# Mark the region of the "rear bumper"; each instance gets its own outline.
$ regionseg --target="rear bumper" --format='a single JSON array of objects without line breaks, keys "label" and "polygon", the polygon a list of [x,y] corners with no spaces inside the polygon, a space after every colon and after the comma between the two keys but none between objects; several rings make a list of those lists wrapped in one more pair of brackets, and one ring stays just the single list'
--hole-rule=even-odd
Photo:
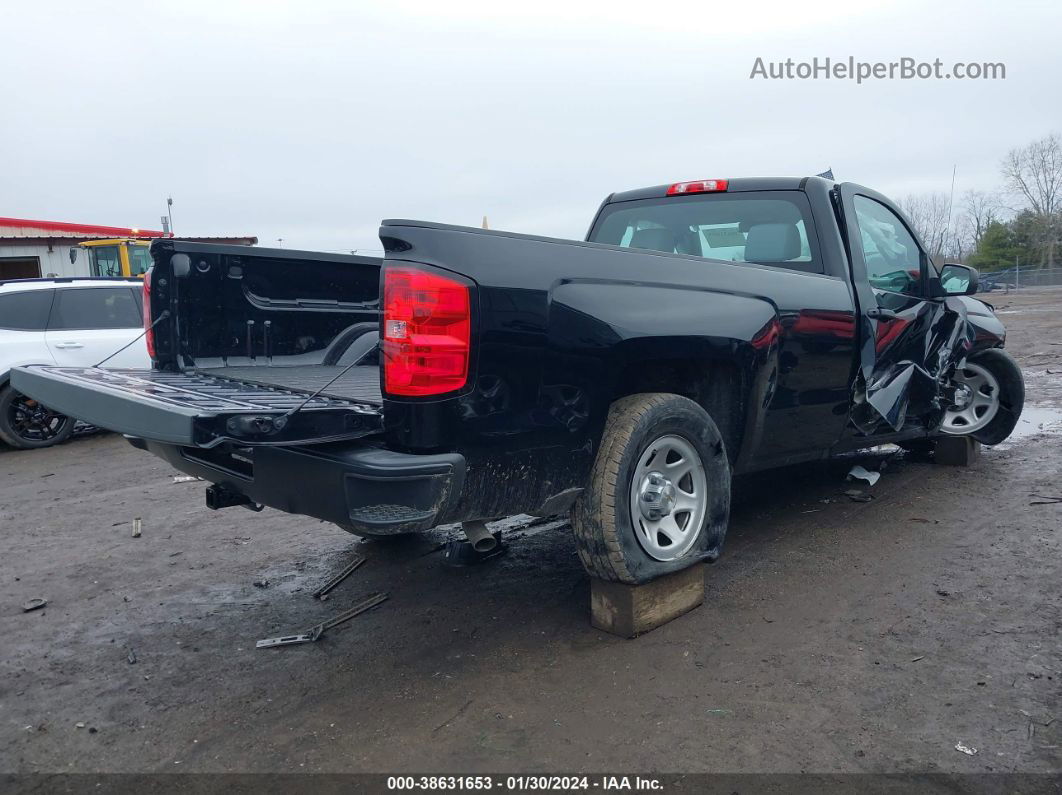
[{"label": "rear bumper", "polygon": [[246,496],[249,500],[287,512],[312,516],[356,532],[380,535],[424,531],[437,525],[459,500],[465,481],[465,458],[459,454],[409,455],[376,447],[339,444],[299,447],[218,448],[211,450],[183,447],[130,437],[132,445],[155,453],[179,470],[200,477]]}]

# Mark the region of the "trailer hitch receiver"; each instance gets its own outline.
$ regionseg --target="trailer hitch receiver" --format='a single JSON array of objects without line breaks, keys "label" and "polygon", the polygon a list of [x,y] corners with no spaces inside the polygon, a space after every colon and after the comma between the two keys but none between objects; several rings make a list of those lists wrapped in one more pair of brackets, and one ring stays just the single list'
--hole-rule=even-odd
[{"label": "trailer hitch receiver", "polygon": [[221,485],[216,484],[208,487],[205,493],[206,506],[213,510],[236,506],[242,506],[259,513],[264,506],[257,504],[245,495]]}]

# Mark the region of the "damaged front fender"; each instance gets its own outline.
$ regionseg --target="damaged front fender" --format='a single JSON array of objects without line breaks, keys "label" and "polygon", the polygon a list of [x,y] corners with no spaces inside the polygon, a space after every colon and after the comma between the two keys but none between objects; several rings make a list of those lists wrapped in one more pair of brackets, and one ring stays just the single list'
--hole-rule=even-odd
[{"label": "damaged front fender", "polygon": [[928,429],[938,428],[953,397],[952,375],[974,349],[992,341],[968,311],[969,304],[956,298],[939,301],[921,301],[876,320],[864,315],[858,373],[853,385],[853,406],[851,420],[856,429],[864,434],[880,433],[887,428],[899,432],[915,420]]}]

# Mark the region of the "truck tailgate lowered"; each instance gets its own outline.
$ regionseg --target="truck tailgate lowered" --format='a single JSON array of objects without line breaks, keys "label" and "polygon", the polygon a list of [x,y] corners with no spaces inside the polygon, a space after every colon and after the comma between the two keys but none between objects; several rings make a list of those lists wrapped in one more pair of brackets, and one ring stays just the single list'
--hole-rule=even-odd
[{"label": "truck tailgate lowered", "polygon": [[382,431],[382,408],[369,402],[324,394],[310,398],[313,392],[194,371],[179,372],[46,366],[35,365],[15,368],[11,376],[12,387],[54,410],[109,430],[152,440],[186,446],[208,448],[229,440],[247,445],[301,444],[363,437]]}]

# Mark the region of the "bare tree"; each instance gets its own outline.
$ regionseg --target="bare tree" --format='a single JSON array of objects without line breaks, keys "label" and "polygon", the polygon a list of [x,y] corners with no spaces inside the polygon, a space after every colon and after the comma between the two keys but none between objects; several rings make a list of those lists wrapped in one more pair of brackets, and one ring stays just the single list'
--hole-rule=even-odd
[{"label": "bare tree", "polygon": [[1062,226],[1062,138],[1056,133],[1010,151],[1001,164],[1001,172],[1008,190],[1021,198],[1036,217],[1043,259],[1048,266],[1054,265],[1056,251]]},{"label": "bare tree", "polygon": [[931,255],[938,257],[948,253],[950,236],[949,221],[950,209],[948,195],[942,192],[906,195],[897,202],[913,225],[918,235]]},{"label": "bare tree", "polygon": [[967,226],[972,239],[972,248],[976,249],[989,225],[994,221],[1000,220],[1001,214],[1001,204],[998,196],[984,191],[969,190],[965,192],[962,199],[963,209],[963,221]]},{"label": "bare tree", "polygon": [[975,229],[972,220],[968,215],[956,213],[953,217],[948,238],[945,242],[944,256],[951,262],[964,262],[976,249],[978,241]]}]

